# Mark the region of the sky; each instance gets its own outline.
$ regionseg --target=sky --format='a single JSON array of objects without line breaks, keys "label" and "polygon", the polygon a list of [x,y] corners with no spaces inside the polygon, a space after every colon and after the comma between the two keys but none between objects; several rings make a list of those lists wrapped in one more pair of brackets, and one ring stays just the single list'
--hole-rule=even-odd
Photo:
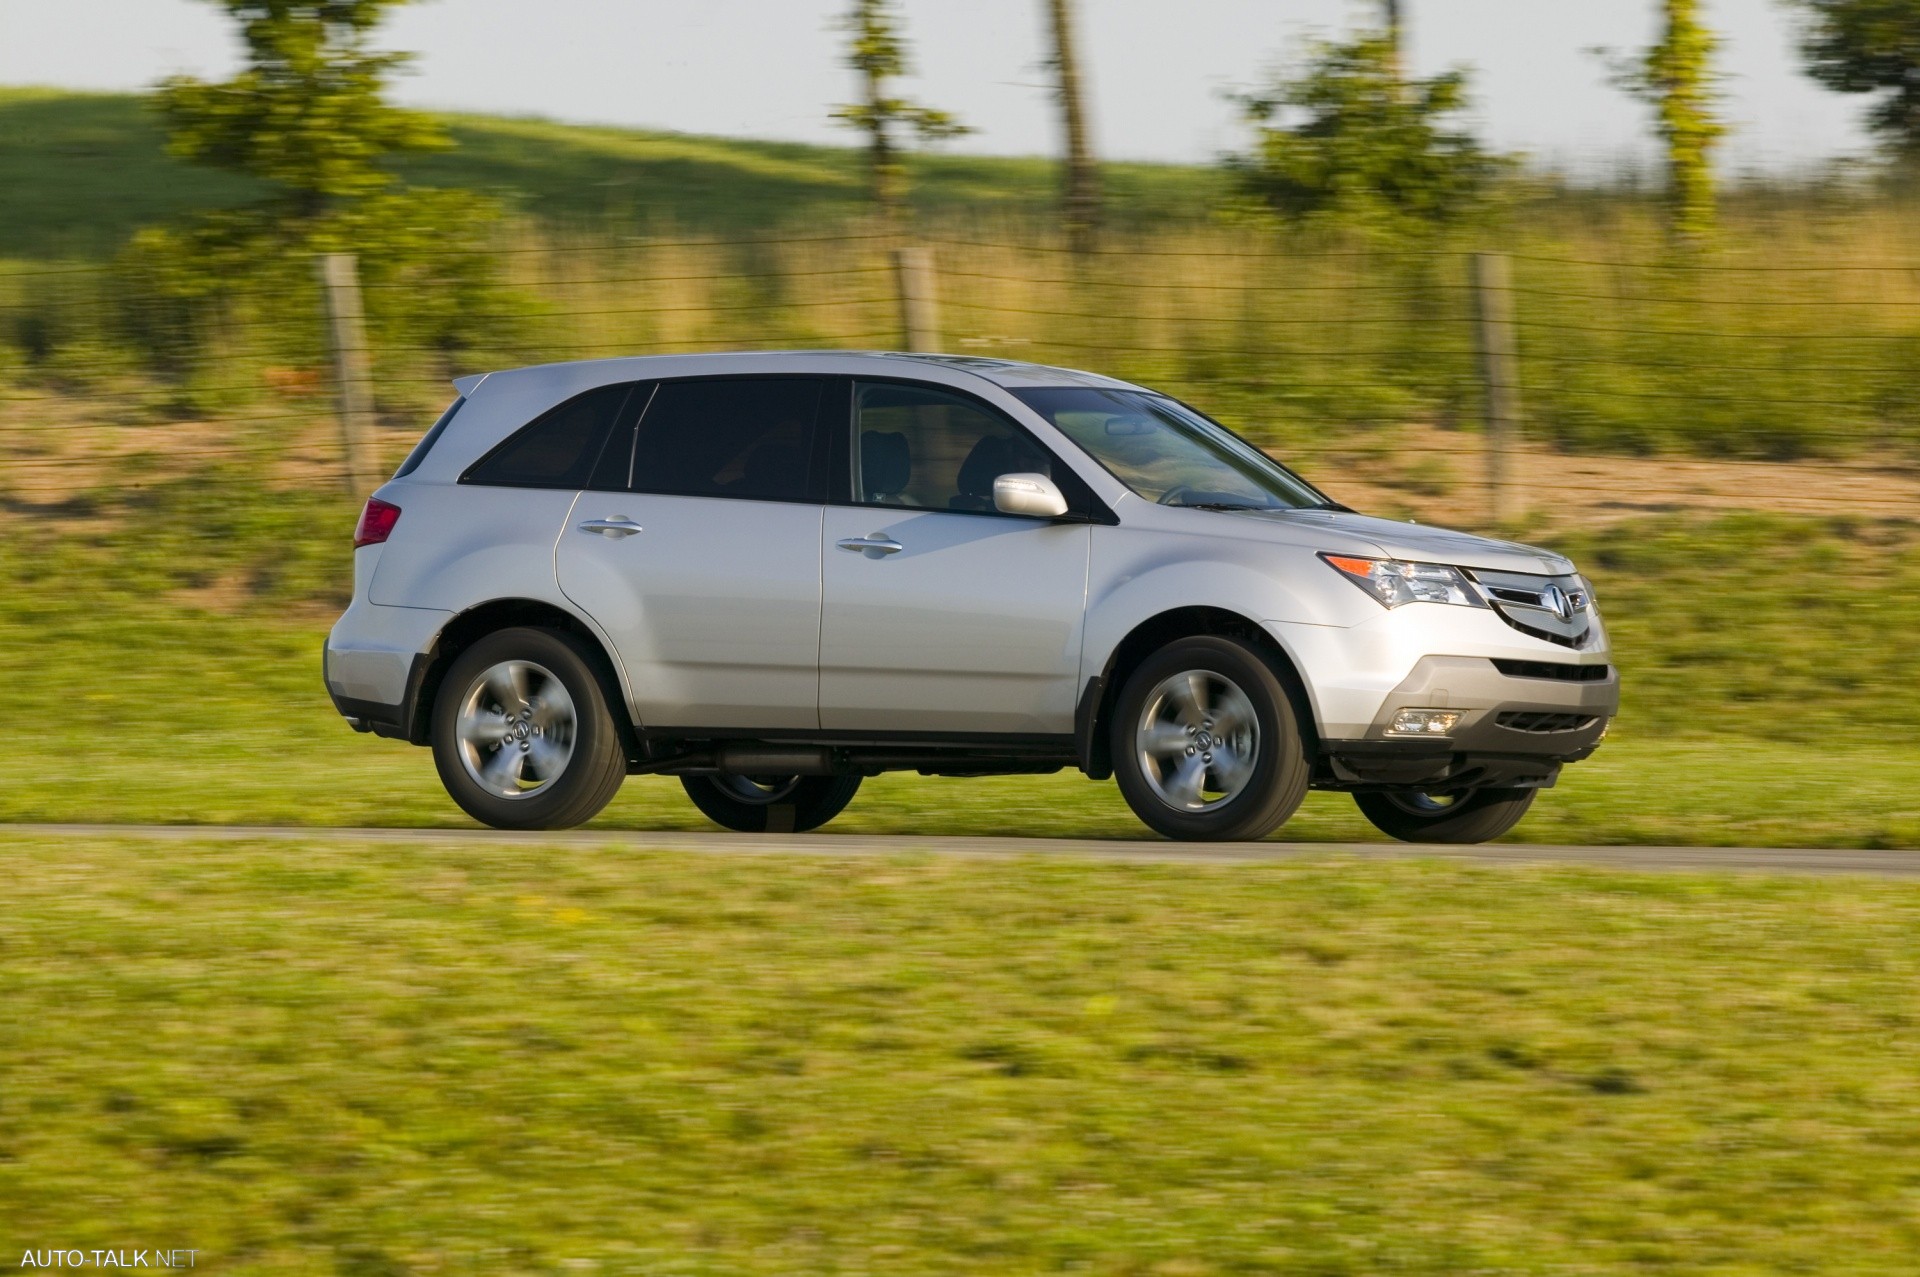
[{"label": "sky", "polygon": [[[395,99],[417,106],[797,141],[850,142],[827,112],[854,94],[836,21],[847,0],[428,0],[395,11],[382,42],[420,55],[395,87]],[[1597,174],[1651,159],[1646,110],[1611,86],[1597,48],[1636,51],[1656,34],[1654,0],[1407,0],[1411,65],[1423,75],[1464,63],[1474,71],[1475,121],[1491,143],[1568,172]],[[1311,35],[1334,35],[1377,14],[1378,4],[1359,0],[1079,0],[1096,147],[1107,158],[1207,162],[1247,139],[1225,94],[1254,86]],[[0,0],[0,83],[130,91],[173,73],[220,77],[234,70],[238,52],[225,11],[205,0]],[[978,131],[945,149],[982,154],[1049,154],[1059,145],[1045,78],[1040,0],[899,0],[916,70],[905,92],[956,114]],[[1801,75],[1794,49],[1794,12],[1785,0],[1705,0],[1705,16],[1724,37],[1725,111],[1733,130],[1722,157],[1729,172],[1780,172],[1867,150],[1860,98],[1831,94]]]}]

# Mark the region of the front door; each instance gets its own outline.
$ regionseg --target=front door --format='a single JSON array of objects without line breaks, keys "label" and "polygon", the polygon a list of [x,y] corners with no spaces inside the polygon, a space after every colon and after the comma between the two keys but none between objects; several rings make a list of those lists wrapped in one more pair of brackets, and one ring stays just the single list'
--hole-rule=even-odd
[{"label": "front door", "polygon": [[561,589],[609,632],[630,679],[634,714],[645,728],[816,729],[821,607],[820,554],[823,502],[815,490],[814,423],[827,382],[802,378],[731,378],[661,382],[635,426],[610,444],[613,477],[578,495],[555,560]]},{"label": "front door", "polygon": [[820,725],[828,729],[954,733],[1067,734],[1073,730],[1090,541],[1089,526],[998,514],[992,504],[992,481],[1000,474],[1034,470],[1062,479],[1062,468],[1011,420],[977,401],[927,385],[856,383],[850,455],[853,504],[827,507],[821,540]]}]

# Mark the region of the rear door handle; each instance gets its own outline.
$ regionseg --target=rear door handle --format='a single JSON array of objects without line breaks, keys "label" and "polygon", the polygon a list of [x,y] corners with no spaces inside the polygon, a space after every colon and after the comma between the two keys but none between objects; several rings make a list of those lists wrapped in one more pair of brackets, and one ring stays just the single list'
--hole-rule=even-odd
[{"label": "rear door handle", "polygon": [[617,516],[607,519],[596,519],[585,521],[579,525],[581,530],[600,534],[617,539],[643,531],[642,526],[623,516]]},{"label": "rear door handle", "polygon": [[897,553],[904,549],[903,545],[881,534],[873,534],[866,537],[858,537],[839,540],[836,544],[843,550],[866,553],[876,557]]}]

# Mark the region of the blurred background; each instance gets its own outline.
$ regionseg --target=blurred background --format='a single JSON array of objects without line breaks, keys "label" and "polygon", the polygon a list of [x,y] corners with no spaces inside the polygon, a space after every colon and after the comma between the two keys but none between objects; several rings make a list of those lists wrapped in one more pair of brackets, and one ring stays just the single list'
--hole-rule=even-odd
[{"label": "blurred background", "polygon": [[[84,0],[4,9],[0,105],[0,636],[47,746],[0,798],[8,819],[456,823],[422,755],[348,734],[325,703],[312,654],[346,594],[354,509],[451,397],[451,376],[540,361],[728,348],[925,348],[1081,366],[1163,388],[1224,420],[1357,509],[1541,540],[1576,556],[1596,580],[1626,671],[1626,709],[1605,750],[1527,821],[1530,838],[1912,845],[1920,839],[1920,748],[1911,743],[1920,569],[1920,4],[1851,0],[1505,4],[1474,0],[1199,4],[1188,22],[1141,2],[720,4],[678,14],[575,0],[534,24],[507,3]],[[963,806],[960,782],[891,778],[868,787],[847,826],[1135,835],[1110,788],[1067,778],[1002,780],[998,804]],[[698,822],[674,792],[639,781],[602,821],[644,827]],[[1368,836],[1336,796],[1315,796],[1291,837]]]}]

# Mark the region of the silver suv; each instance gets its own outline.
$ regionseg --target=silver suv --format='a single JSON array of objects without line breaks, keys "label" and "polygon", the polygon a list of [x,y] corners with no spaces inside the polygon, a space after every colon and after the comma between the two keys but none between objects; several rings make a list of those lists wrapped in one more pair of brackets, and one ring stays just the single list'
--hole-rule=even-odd
[{"label": "silver suv", "polygon": [[325,645],[325,681],[336,706],[355,728],[430,746],[447,791],[474,818],[499,828],[560,828],[591,819],[630,774],[671,773],[705,814],[732,830],[809,830],[843,810],[865,777],[893,769],[954,777],[1077,770],[1116,782],[1139,818],[1172,839],[1255,839],[1279,827],[1312,788],[1348,791],[1376,827],[1406,841],[1479,842],[1509,830],[1565,764],[1589,756],[1618,706],[1618,683],[1589,584],[1549,551],[1355,514],[1194,409],[1156,391],[1089,373],[985,358],[804,351],[655,357],[549,365],[458,379],[456,400],[366,507],[355,536],[354,598]]}]

